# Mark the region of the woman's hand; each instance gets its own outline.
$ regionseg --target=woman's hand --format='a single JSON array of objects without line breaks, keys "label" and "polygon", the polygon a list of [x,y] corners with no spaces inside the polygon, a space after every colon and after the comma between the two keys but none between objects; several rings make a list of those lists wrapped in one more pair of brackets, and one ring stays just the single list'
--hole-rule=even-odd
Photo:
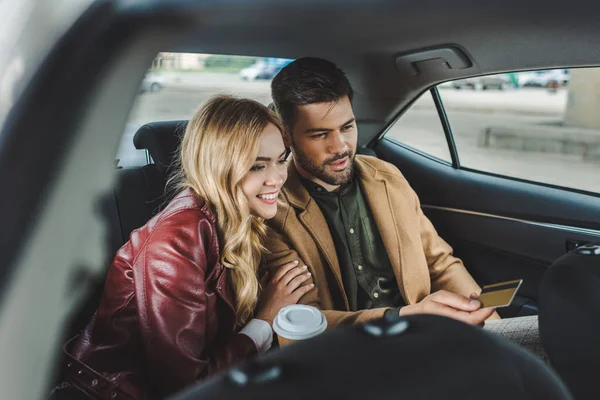
[{"label": "woman's hand", "polygon": [[285,265],[278,270],[273,277],[269,279],[269,272],[266,273],[261,280],[262,291],[258,301],[256,318],[261,319],[272,325],[274,319],[281,308],[289,305],[296,304],[303,295],[314,289],[314,284],[309,282],[311,275],[306,266],[298,266],[298,260]]}]

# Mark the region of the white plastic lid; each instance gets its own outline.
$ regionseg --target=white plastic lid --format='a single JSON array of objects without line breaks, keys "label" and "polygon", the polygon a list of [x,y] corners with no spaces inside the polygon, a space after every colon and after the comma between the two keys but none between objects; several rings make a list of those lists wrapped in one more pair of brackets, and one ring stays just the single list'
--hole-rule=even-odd
[{"label": "white plastic lid", "polygon": [[324,332],[327,326],[327,321],[321,311],[314,307],[305,305],[292,305],[284,307],[280,310],[273,323],[273,329],[278,335],[291,340],[303,340],[311,338]]}]

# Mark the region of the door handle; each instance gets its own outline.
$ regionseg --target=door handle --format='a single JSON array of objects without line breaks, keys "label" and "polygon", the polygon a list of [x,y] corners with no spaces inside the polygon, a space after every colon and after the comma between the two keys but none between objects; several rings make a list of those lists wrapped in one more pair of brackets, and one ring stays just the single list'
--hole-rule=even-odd
[{"label": "door handle", "polygon": [[581,246],[591,243],[590,241],[581,240],[567,239],[565,243],[565,248],[567,253],[571,252]]}]

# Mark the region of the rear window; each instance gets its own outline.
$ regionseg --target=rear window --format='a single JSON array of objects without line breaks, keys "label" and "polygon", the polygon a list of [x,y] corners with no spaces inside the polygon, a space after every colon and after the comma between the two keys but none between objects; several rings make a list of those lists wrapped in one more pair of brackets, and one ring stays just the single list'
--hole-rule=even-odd
[{"label": "rear window", "polygon": [[147,163],[146,151],[134,149],[133,137],[139,128],[146,123],[160,121],[189,119],[200,105],[215,94],[228,94],[253,99],[267,105],[271,102],[270,87],[271,80],[280,69],[293,60],[274,58],[188,53],[159,53],[148,70],[140,87],[138,95],[128,121],[116,156],[119,166],[126,167],[143,165]]}]

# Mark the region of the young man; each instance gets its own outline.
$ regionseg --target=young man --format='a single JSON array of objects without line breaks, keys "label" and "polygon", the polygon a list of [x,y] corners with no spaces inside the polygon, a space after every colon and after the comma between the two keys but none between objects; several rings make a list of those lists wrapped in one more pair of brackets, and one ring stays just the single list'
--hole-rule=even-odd
[{"label": "young man", "polygon": [[272,271],[295,259],[308,266],[318,290],[304,297],[301,302],[319,307],[327,317],[329,325],[364,322],[390,313],[404,315],[422,313],[443,315],[473,324],[480,324],[489,317],[497,317],[493,310],[483,309],[475,297],[480,289],[460,260],[452,256],[452,249],[438,234],[421,210],[418,197],[397,168],[377,158],[357,155],[357,127],[352,107],[353,91],[345,74],[331,62],[315,58],[301,58],[284,67],[272,81],[272,95],[275,107],[289,132],[293,155],[288,179],[280,195],[278,214],[269,222],[267,266]]}]

